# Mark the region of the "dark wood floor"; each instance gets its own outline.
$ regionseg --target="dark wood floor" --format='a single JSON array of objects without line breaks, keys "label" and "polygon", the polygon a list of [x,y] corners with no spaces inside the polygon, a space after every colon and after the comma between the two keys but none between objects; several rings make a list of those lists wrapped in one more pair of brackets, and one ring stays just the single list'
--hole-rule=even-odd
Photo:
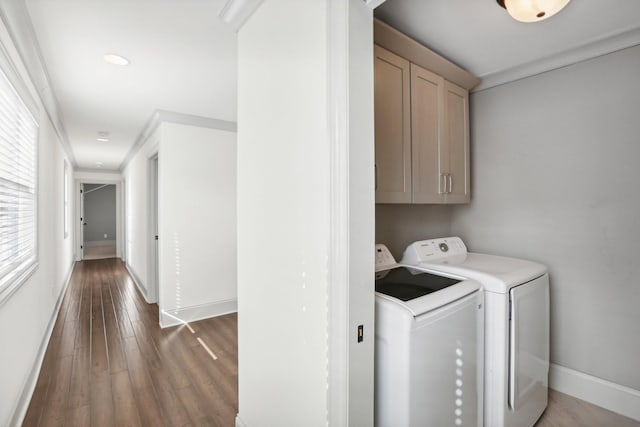
[{"label": "dark wood floor", "polygon": [[[237,318],[235,314],[192,323],[187,326],[160,329],[158,325],[158,307],[145,303],[120,260],[112,259],[82,261],[77,264],[55,325],[32,400],[23,424],[29,426],[203,426],[233,427],[237,409]],[[549,406],[535,427],[565,427],[584,426],[639,427],[638,422],[550,389]]]},{"label": "dark wood floor", "polygon": [[53,331],[34,393],[23,426],[233,426],[237,408],[237,316],[233,314],[197,322],[184,326],[159,329],[157,305],[145,303],[120,260],[113,259],[82,261],[76,266]]}]

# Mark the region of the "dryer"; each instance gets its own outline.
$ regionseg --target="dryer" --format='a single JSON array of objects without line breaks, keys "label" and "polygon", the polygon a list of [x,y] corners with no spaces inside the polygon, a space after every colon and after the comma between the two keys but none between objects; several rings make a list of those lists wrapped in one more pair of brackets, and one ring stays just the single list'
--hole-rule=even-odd
[{"label": "dryer", "polygon": [[483,322],[483,298],[479,283],[448,273],[427,273],[418,268],[408,268],[397,264],[385,245],[376,245],[375,352],[375,426],[382,427],[463,426],[482,426]]},{"label": "dryer", "polygon": [[518,259],[469,252],[461,239],[457,237],[446,238],[413,242],[405,251],[401,263],[418,267],[426,271],[439,274],[453,274],[477,280],[484,288],[485,315],[484,426],[489,427],[532,427],[547,407],[549,362],[549,282],[546,266],[537,263]]}]

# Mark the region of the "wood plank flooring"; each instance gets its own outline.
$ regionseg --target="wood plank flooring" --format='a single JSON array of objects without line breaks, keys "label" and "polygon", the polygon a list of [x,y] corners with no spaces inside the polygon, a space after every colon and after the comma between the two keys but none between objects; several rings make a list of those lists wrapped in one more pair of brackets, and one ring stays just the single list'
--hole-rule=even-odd
[{"label": "wood plank flooring", "polygon": [[34,393],[24,421],[23,426],[205,426],[234,427],[237,410],[237,316],[233,314],[192,323],[187,326],[160,329],[158,322],[158,306],[144,301],[121,262],[115,258],[81,262],[77,264],[54,327]]},{"label": "wood plank flooring", "polygon": [[[166,329],[159,329],[157,305],[146,303],[138,292],[122,263],[116,259],[82,261],[77,264],[55,325],[36,387],[23,426],[206,426],[233,427],[238,406],[237,371],[237,316],[233,314]],[[640,423],[559,392],[550,389],[549,406],[535,427],[640,427]],[[218,358],[213,359],[207,348]]]},{"label": "wood plank flooring", "polygon": [[535,427],[640,427],[640,422],[636,421],[592,404],[557,391],[550,389],[548,406]]},{"label": "wood plank flooring", "polygon": [[90,260],[110,258],[116,258],[116,245],[111,245],[89,246],[85,245],[83,255],[83,260]]}]

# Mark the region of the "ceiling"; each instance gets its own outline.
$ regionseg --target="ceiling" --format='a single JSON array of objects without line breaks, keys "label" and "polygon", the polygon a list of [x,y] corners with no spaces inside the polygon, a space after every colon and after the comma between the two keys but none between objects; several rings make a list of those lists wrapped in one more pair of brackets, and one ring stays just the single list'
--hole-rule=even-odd
[{"label": "ceiling", "polygon": [[[41,52],[49,74],[51,84],[78,168],[95,170],[99,161],[103,170],[118,170],[155,111],[162,110],[229,121],[236,121],[236,35],[232,27],[223,23],[217,16],[227,0],[26,0],[27,8]],[[640,43],[640,0],[573,0],[560,14],[539,23],[523,24],[514,20],[493,0],[388,0],[375,10],[376,16],[483,79],[480,87],[504,82],[509,71],[553,57],[572,58],[567,52],[617,38],[624,40],[610,50]],[[130,66],[120,67],[104,63],[102,56],[110,52],[121,54],[131,60]],[[108,132],[110,141],[106,143],[96,141],[99,132]],[[529,74],[546,70],[526,68]],[[564,65],[557,61],[548,68]]]},{"label": "ceiling", "polygon": [[[232,28],[217,18],[226,0],[26,0],[26,4],[60,110],[61,116],[79,169],[96,169],[96,162],[102,162],[101,170],[118,170],[156,109],[229,121],[236,121],[236,35]],[[132,61],[129,66],[121,67],[104,63],[103,54],[116,52]],[[96,141],[99,132],[108,132],[110,141],[105,143]]]},{"label": "ceiling", "polygon": [[[497,76],[519,67],[553,57],[566,57],[570,63],[568,52],[617,37],[619,41],[618,48],[640,43],[640,0],[573,0],[560,13],[541,22],[526,24],[514,20],[493,0],[388,0],[374,11],[377,17],[484,80],[500,81]],[[609,44],[606,48],[610,51],[617,48]],[[535,67],[536,72],[546,71]],[[621,35],[633,35],[623,39]],[[555,61],[556,67],[563,62]],[[585,59],[584,53],[579,59]]]}]

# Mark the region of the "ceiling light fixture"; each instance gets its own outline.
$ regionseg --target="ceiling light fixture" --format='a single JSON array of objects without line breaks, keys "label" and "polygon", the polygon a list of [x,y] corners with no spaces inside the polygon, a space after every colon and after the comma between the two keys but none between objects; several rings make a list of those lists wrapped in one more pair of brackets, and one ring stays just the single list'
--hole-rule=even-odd
[{"label": "ceiling light fixture", "polygon": [[532,22],[537,22],[548,18],[556,14],[564,8],[568,4],[570,0],[497,0],[498,4],[507,10],[511,17],[518,21],[527,23]]},{"label": "ceiling light fixture", "polygon": [[99,162],[94,163],[96,164],[96,167],[101,168],[103,166],[103,162],[97,161]]},{"label": "ceiling light fixture", "polygon": [[100,142],[108,142],[109,140],[108,136],[109,136],[108,132],[100,131],[102,132],[98,132],[98,137],[96,140]]},{"label": "ceiling light fixture", "polygon": [[115,65],[124,66],[129,65],[130,61],[126,58],[120,55],[113,53],[108,53],[103,56],[103,58],[107,63]]}]

